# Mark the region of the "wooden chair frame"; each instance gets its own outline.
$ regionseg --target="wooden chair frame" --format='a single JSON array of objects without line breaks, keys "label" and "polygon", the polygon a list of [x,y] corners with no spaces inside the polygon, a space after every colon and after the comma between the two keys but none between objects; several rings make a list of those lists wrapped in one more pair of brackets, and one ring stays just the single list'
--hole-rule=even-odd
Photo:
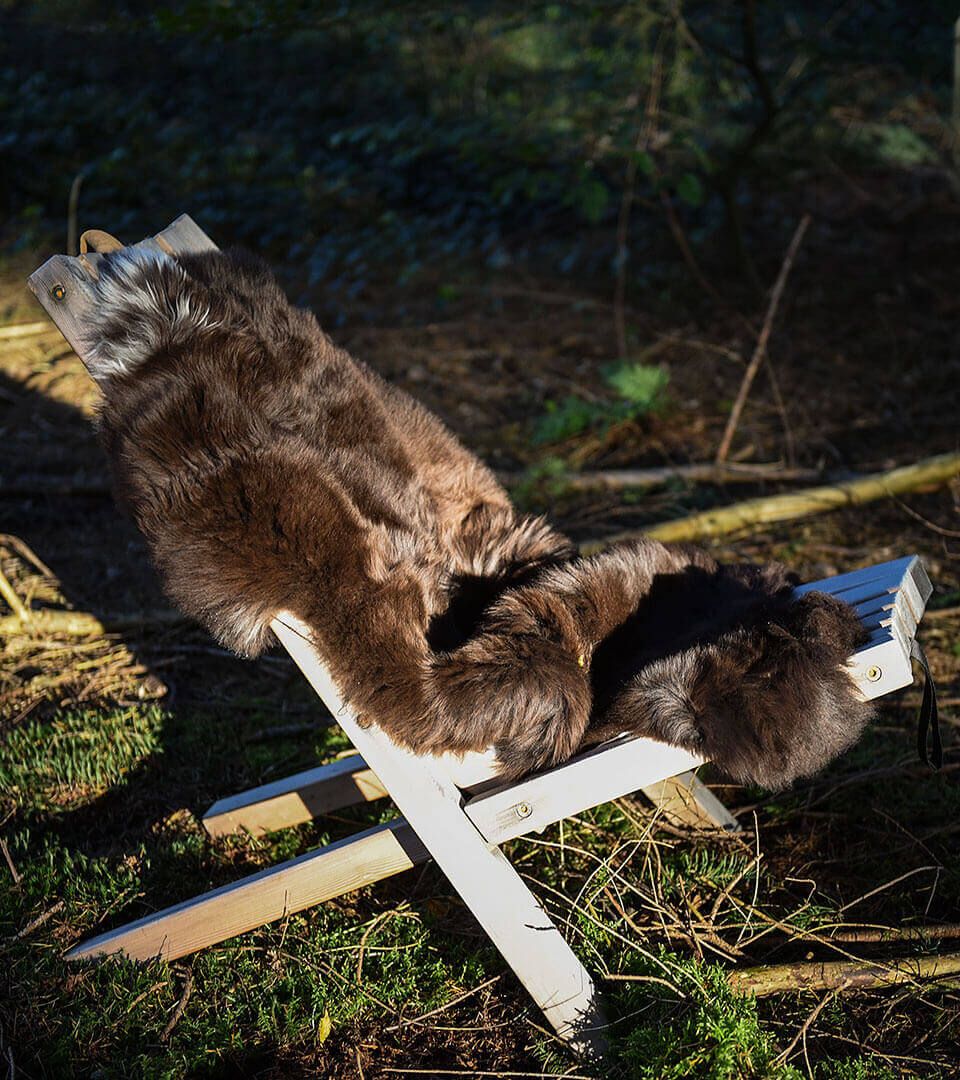
[{"label": "wooden chair frame", "polygon": [[[595,1058],[603,1054],[603,1015],[591,977],[499,848],[502,843],[610,800],[642,789],[671,821],[736,830],[737,822],[693,772],[703,761],[687,751],[648,739],[625,736],[582,753],[554,768],[508,784],[497,780],[493,754],[427,756],[399,747],[375,726],[363,726],[345,705],[305,627],[289,614],[279,616],[272,629],[356,748],[354,755],[216,802],[202,819],[211,839],[244,829],[254,834],[283,828],[349,805],[389,796],[402,816],[85,941],[65,954],[73,960],[120,952],[138,960],[159,956],[174,959],[385,878],[433,857],[557,1032],[579,1055]],[[798,593],[813,589],[831,592],[850,602],[871,633],[870,641],[851,658],[849,669],[864,698],[875,698],[912,683],[910,648],[932,587],[915,555],[801,587]],[[29,282],[45,309],[83,360],[83,323],[95,317],[91,284],[100,255],[90,252],[77,257],[55,256],[33,274]],[[216,245],[185,215],[143,246],[172,253],[214,249]]]}]

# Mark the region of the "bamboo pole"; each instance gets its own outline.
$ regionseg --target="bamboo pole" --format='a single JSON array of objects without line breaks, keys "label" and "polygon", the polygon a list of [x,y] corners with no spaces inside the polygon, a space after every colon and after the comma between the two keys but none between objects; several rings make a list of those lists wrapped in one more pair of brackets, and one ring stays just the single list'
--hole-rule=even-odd
[{"label": "bamboo pole", "polygon": [[936,487],[960,473],[960,452],[941,455],[884,473],[874,474],[844,483],[755,499],[658,524],[642,530],[625,531],[605,538],[586,542],[581,547],[583,554],[591,554],[618,541],[649,537],[665,542],[689,541],[719,536],[756,524],[769,524],[807,517],[841,507],[857,505],[913,490]]},{"label": "bamboo pole", "polygon": [[840,987],[865,988],[898,985],[916,980],[960,974],[960,953],[905,958],[881,963],[852,960],[843,960],[824,962],[802,962],[759,966],[728,972],[727,979],[734,990],[759,996],[792,991],[832,989]]}]

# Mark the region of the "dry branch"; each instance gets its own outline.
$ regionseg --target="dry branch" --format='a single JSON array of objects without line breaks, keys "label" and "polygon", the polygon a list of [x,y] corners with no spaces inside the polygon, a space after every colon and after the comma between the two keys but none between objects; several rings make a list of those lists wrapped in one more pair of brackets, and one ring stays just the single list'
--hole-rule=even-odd
[{"label": "dry branch", "polygon": [[632,530],[582,544],[583,554],[589,554],[621,540],[651,537],[665,542],[688,541],[724,535],[752,525],[773,523],[803,518],[846,506],[858,505],[904,492],[936,487],[960,473],[960,453],[941,455],[884,473],[874,474],[839,484],[755,499],[658,524],[642,530]]},{"label": "dry branch", "polygon": [[28,622],[12,615],[0,618],[0,635],[7,637],[15,635],[33,634],[37,636],[56,634],[75,636],[102,635],[108,633],[175,625],[188,620],[177,612],[166,610],[148,611],[137,615],[125,614],[96,616],[87,612],[43,610],[30,612]]},{"label": "dry branch", "polygon": [[727,457],[745,403],[756,374],[765,355],[773,324],[787,280],[805,233],[811,221],[810,214],[805,214],[798,225],[785,256],[771,294],[764,322],[749,364],[745,372],[716,456],[716,464],[721,465]]},{"label": "dry branch", "polygon": [[48,333],[57,332],[52,323],[48,321],[16,324],[0,327],[0,339],[10,339],[31,336]]},{"label": "dry branch", "polygon": [[598,488],[617,490],[658,487],[677,479],[689,482],[742,483],[755,483],[766,480],[815,480],[823,476],[819,471],[811,469],[787,468],[778,463],[760,463],[752,465],[729,465],[717,466],[711,462],[653,468],[600,470],[565,474],[562,478],[563,483],[577,491]]},{"label": "dry branch", "polygon": [[842,931],[830,935],[831,940],[846,943],[884,943],[892,941],[926,941],[960,937],[960,923],[892,928],[871,927]]},{"label": "dry branch", "polygon": [[0,568],[0,594],[14,613],[15,617],[21,620],[29,618],[29,612],[15,591],[15,590]]},{"label": "dry branch", "polygon": [[760,966],[728,972],[728,981],[735,990],[760,996],[789,991],[835,989],[845,985],[856,988],[866,988],[898,985],[916,980],[960,974],[960,953],[948,954],[905,958],[882,963],[848,960],[821,962],[802,962]]}]

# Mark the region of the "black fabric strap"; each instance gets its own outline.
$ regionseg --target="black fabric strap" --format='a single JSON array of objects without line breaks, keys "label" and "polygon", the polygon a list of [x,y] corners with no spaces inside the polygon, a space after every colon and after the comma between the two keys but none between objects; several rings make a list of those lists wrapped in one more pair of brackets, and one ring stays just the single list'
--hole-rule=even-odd
[{"label": "black fabric strap", "polygon": [[[923,668],[925,675],[923,697],[920,711],[917,744],[920,759],[937,771],[942,765],[942,746],[939,722],[936,687],[925,654],[915,638],[911,644],[911,655]],[[932,728],[932,751],[929,757],[927,752],[928,732]]]}]

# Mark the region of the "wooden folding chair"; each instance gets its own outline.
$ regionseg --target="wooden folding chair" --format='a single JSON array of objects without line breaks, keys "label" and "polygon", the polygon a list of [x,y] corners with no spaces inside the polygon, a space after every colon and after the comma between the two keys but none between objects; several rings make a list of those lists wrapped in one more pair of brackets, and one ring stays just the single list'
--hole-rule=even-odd
[{"label": "wooden folding chair", "polygon": [[[703,760],[687,751],[648,739],[625,736],[587,751],[554,768],[508,783],[497,780],[493,755],[423,755],[398,746],[375,726],[363,726],[345,705],[313,645],[308,627],[283,614],[271,627],[354,745],[357,754],[221,800],[202,819],[211,838],[244,829],[256,833],[283,828],[349,805],[389,796],[400,812],[393,820],[85,941],[65,954],[71,960],[121,952],[134,959],[176,958],[377,881],[433,857],[560,1036],[584,1057],[602,1055],[604,1022],[593,980],[499,848],[500,844],[626,794],[643,789],[671,820],[736,829],[736,820],[693,774]],[[848,665],[864,699],[875,698],[912,683],[911,647],[932,586],[915,555],[801,587],[833,593],[852,604],[871,635]],[[29,285],[83,360],[82,324],[95,317],[91,284],[100,255],[85,250],[77,257],[54,256],[31,276]],[[210,239],[185,215],[143,245],[176,254],[215,248]]]}]

